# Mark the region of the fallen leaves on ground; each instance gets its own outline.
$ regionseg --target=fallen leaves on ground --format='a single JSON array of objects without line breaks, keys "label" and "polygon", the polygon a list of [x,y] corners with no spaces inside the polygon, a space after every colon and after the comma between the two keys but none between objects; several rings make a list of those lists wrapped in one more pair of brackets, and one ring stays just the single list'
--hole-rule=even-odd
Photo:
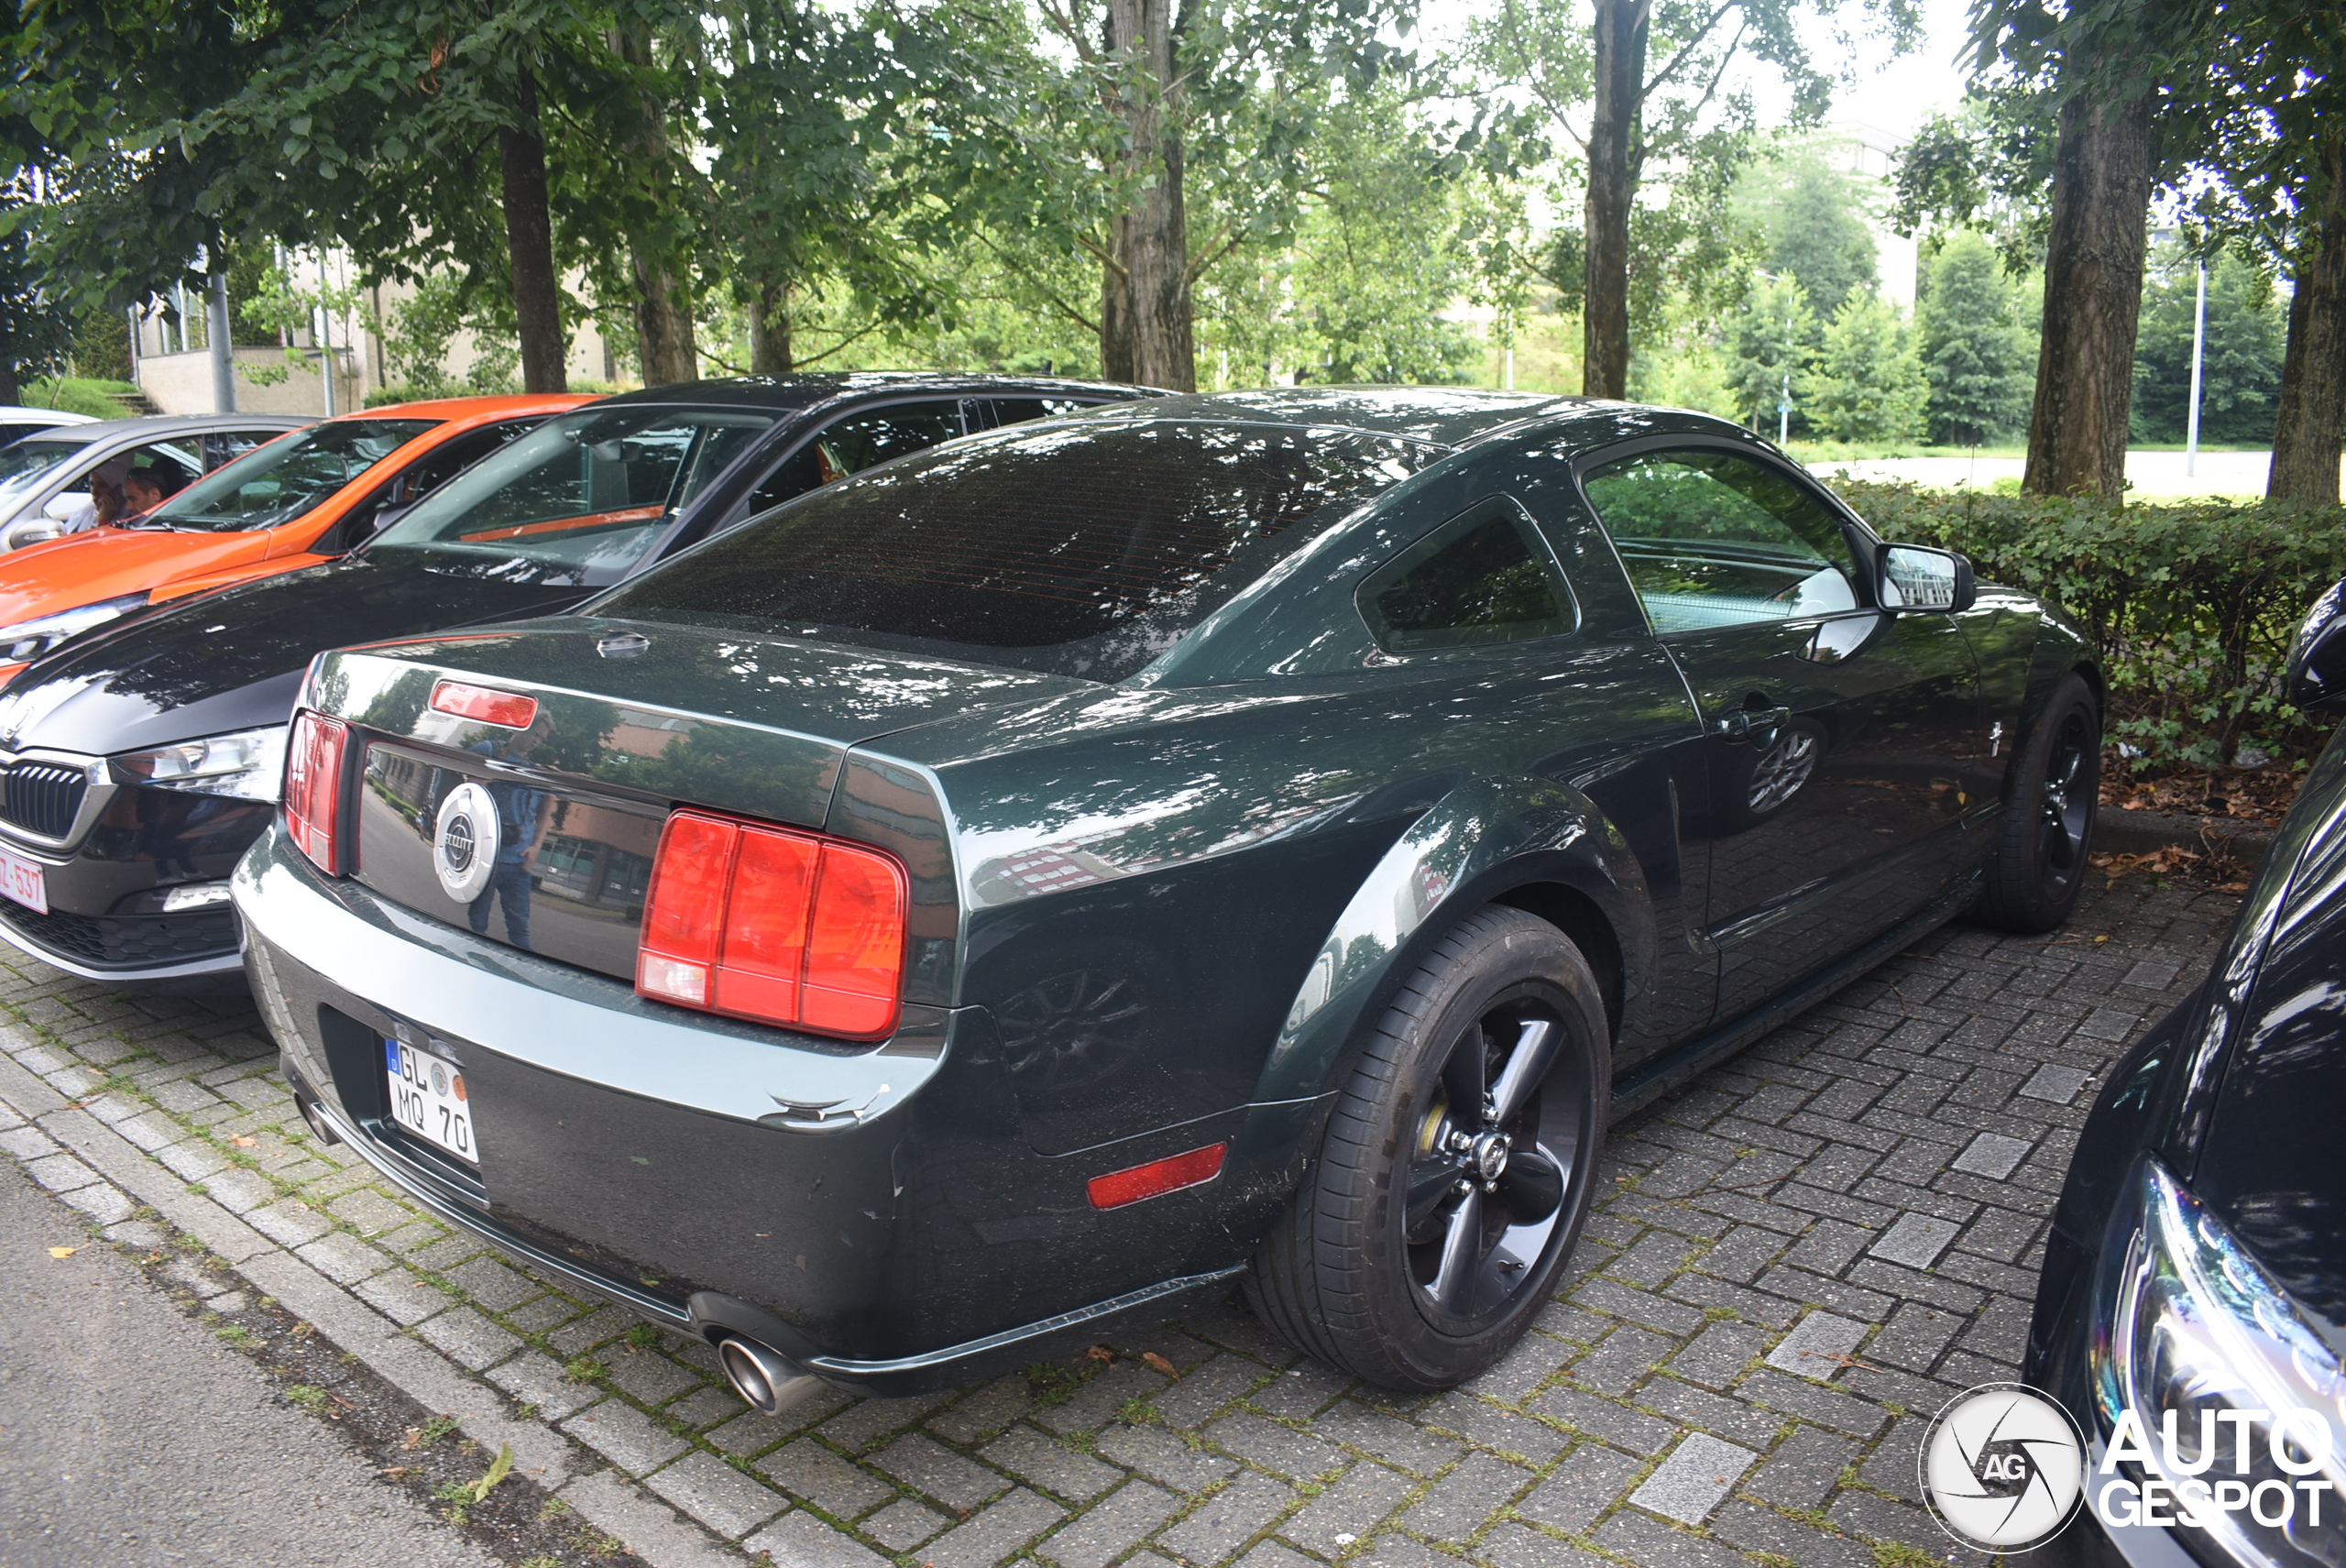
[{"label": "fallen leaves on ground", "polygon": [[1116,1352],[1104,1344],[1095,1344],[1088,1349],[1086,1353],[1088,1358],[1103,1364],[1111,1364],[1116,1359]]},{"label": "fallen leaves on ground", "polygon": [[2098,853],[2088,857],[2090,864],[2106,874],[2106,886],[2114,886],[2119,879],[2141,871],[2163,877],[2186,873],[2212,882],[2219,892],[2242,893],[2247,889],[2247,869],[2231,852],[2228,841],[2203,829],[2203,850],[2196,850],[2173,843],[2153,850],[2134,854]]},{"label": "fallen leaves on ground", "polygon": [[257,1146],[258,1140],[254,1137],[244,1135],[237,1135],[231,1138],[232,1144],[236,1146],[243,1148],[249,1148]]},{"label": "fallen leaves on ground", "polygon": [[487,1471],[470,1488],[472,1499],[475,1503],[485,1501],[492,1490],[508,1477],[513,1466],[513,1455],[510,1445],[501,1445],[499,1453]]},{"label": "fallen leaves on ground", "polygon": [[60,1260],[69,1258],[81,1249],[77,1246],[50,1246],[48,1250],[52,1259]]},{"label": "fallen leaves on ground", "polygon": [[1178,1368],[1166,1357],[1157,1352],[1145,1352],[1140,1358],[1150,1367],[1173,1379],[1178,1380],[1181,1375]]},{"label": "fallen leaves on ground", "polygon": [[2276,826],[2291,804],[2305,775],[2301,771],[2278,764],[2257,769],[2181,769],[2160,777],[2145,779],[2128,774],[2123,766],[2106,763],[2100,789],[2101,804],[2107,808],[2123,811],[2151,811],[2222,820],[2264,829]]}]

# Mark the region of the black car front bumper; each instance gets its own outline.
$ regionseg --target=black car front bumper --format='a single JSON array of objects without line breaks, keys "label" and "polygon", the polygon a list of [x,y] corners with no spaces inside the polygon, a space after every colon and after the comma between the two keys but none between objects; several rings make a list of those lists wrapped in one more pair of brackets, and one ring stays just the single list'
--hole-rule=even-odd
[{"label": "black car front bumper", "polygon": [[[703,1339],[745,1333],[828,1381],[882,1394],[945,1387],[1226,1289],[1287,1189],[1248,1151],[1290,1149],[1309,1104],[1247,1107],[1076,1156],[1043,1157],[1027,1146],[983,1010],[908,1008],[904,1026],[882,1047],[850,1047],[649,1003],[620,981],[503,946],[393,905],[353,882],[319,877],[280,834],[270,834],[237,873],[249,976],[296,1088],[362,1156],[438,1217],[482,1235],[539,1270]],[[384,1050],[389,1036],[446,1060],[463,1073],[477,1125],[478,1164],[451,1158],[390,1121]],[[1221,1179],[1123,1211],[1093,1212],[1083,1194],[1089,1177],[1222,1139],[1233,1146]]]},{"label": "black car front bumper", "polygon": [[[113,782],[103,759],[30,754],[0,762],[0,849],[39,868],[47,911],[0,897],[0,939],[39,959],[85,978],[142,981],[236,974],[241,968],[236,917],[225,898],[227,880],[245,850],[265,831],[275,811],[274,803],[179,789],[145,787]],[[222,900],[182,910],[165,909],[164,899],[176,890],[203,890]]]}]

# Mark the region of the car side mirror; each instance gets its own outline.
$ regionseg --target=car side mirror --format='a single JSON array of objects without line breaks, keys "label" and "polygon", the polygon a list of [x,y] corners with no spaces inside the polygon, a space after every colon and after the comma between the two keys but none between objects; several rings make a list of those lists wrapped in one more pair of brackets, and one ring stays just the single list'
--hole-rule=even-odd
[{"label": "car side mirror", "polygon": [[1883,548],[1879,558],[1877,601],[1885,609],[1957,613],[1969,609],[1977,598],[1971,563],[1958,553],[1925,546],[1893,543]]},{"label": "car side mirror", "polygon": [[2318,599],[2298,629],[2286,666],[2286,685],[2289,700],[2301,709],[2317,712],[2346,713],[2346,579],[2341,579]]}]

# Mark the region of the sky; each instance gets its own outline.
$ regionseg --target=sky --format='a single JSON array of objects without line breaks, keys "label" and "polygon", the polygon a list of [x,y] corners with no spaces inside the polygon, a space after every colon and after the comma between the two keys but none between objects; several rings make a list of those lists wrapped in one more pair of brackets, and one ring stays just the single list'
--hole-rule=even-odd
[{"label": "sky", "polygon": [[[1919,49],[1893,60],[1884,41],[1862,39],[1847,60],[1836,62],[1828,27],[1812,23],[1814,55],[1820,65],[1838,64],[1851,80],[1839,90],[1832,118],[1836,124],[1860,126],[1883,133],[1893,142],[1903,141],[1933,110],[1952,108],[1961,95],[1962,78],[1957,60],[1965,48],[1968,0],[1920,0],[1925,29]],[[1422,0],[1420,21],[1427,41],[1453,38],[1468,18],[1492,11],[1498,0]],[[1748,73],[1763,110],[1778,109],[1781,94],[1773,93],[1772,72],[1753,61]],[[1853,0],[1844,0],[1847,11],[1859,11]]]}]

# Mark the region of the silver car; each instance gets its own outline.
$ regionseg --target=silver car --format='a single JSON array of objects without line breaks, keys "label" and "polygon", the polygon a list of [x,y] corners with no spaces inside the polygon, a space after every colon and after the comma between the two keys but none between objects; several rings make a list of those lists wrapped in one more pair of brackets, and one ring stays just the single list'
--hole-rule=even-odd
[{"label": "silver car", "polygon": [[11,551],[71,532],[71,523],[91,505],[93,475],[108,463],[167,468],[184,484],[286,432],[315,422],[308,416],[233,414],[160,416],[70,424],[38,432],[0,449],[0,551]]}]

